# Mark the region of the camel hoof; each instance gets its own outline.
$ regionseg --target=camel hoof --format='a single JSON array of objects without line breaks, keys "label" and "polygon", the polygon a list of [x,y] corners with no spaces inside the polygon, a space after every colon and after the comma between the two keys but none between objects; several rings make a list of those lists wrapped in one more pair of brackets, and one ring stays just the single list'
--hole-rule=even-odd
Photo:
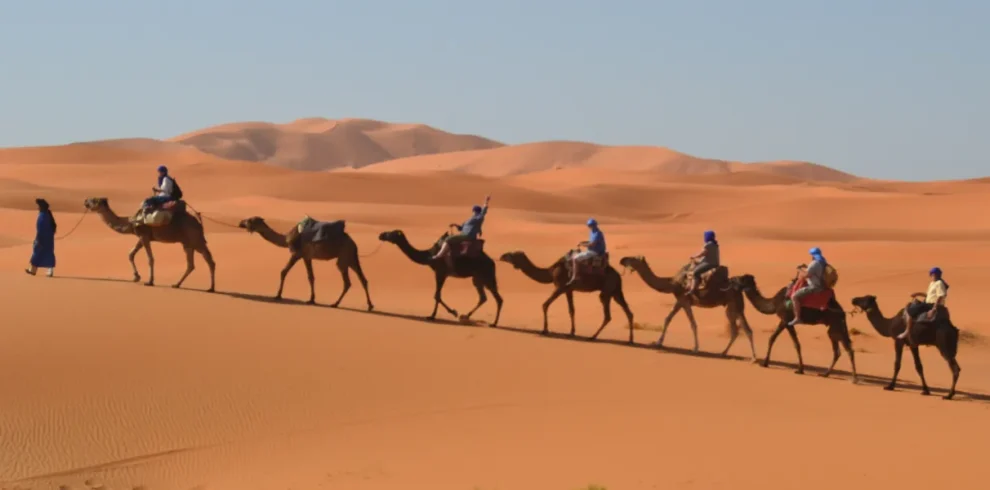
[{"label": "camel hoof", "polygon": [[769,367],[769,363],[768,361],[764,361],[759,365],[764,368],[768,368]]},{"label": "camel hoof", "polygon": [[820,373],[819,376],[823,378],[825,378],[829,377],[830,373]]},{"label": "camel hoof", "polygon": [[154,283],[152,282],[145,282],[144,285],[147,286],[154,286]]},{"label": "camel hoof", "polygon": [[205,292],[211,293],[214,293],[215,292],[215,288],[214,287],[212,287],[210,288]]},{"label": "camel hoof", "polygon": [[423,318],[427,321],[432,322],[436,321],[436,320],[435,316],[430,316]]},{"label": "camel hoof", "polygon": [[332,308],[337,308],[339,307],[339,303],[334,303],[330,305],[328,305]]},{"label": "camel hoof", "polygon": [[180,285],[179,284],[175,284],[171,286],[171,288],[176,289],[180,288]]},{"label": "camel hoof", "polygon": [[894,385],[888,385],[883,387],[883,389],[886,391],[892,391],[895,389]]},{"label": "camel hoof", "polygon": [[132,281],[136,283],[136,282],[140,282],[141,278],[139,275],[135,275]]},{"label": "camel hoof", "polygon": [[539,333],[544,336],[548,336],[549,334],[549,330],[545,329]]},{"label": "camel hoof", "polygon": [[803,375],[804,373],[803,369],[798,369],[800,370],[796,370],[794,373],[799,375]]},{"label": "camel hoof", "polygon": [[860,379],[858,377],[854,377],[852,380],[852,383],[856,385],[860,384]]},{"label": "camel hoof", "polygon": [[310,305],[314,305],[316,304],[315,300],[311,299],[312,300],[308,300],[305,304]]},{"label": "camel hoof", "polygon": [[922,396],[930,396],[931,394],[932,393],[928,390],[923,390],[921,393]]},{"label": "camel hoof", "polygon": [[370,304],[368,306],[368,311],[371,312],[374,310],[374,306]]},{"label": "camel hoof", "polygon": [[946,395],[945,395],[941,398],[944,400],[952,400],[954,396],[955,395],[951,393]]},{"label": "camel hoof", "polygon": [[593,342],[597,340],[597,336],[591,336],[593,337],[588,337],[586,340],[590,342]]}]

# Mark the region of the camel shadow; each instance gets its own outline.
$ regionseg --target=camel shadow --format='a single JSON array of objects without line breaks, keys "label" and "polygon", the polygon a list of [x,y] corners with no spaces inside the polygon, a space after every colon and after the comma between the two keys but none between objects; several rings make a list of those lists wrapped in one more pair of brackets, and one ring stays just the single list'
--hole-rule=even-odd
[{"label": "camel shadow", "polygon": [[[967,401],[990,402],[990,394],[975,393],[957,389],[953,401]],[[861,384],[884,387],[890,384],[890,378],[886,377],[859,373],[859,377]],[[921,385],[916,383],[897,379],[897,391],[909,391],[921,393],[922,389]],[[834,369],[828,379],[842,380],[849,381],[852,377],[852,373],[846,370]],[[799,367],[797,363],[775,361],[771,361],[769,366],[777,368],[786,368],[795,370]],[[826,368],[805,363],[805,371],[812,371],[820,374],[825,372]],[[932,395],[944,395],[948,393],[948,389],[928,386]]]},{"label": "camel shadow", "polygon": [[[375,310],[371,311],[361,308],[342,306],[335,307],[330,304],[309,304],[302,300],[287,298],[276,300],[273,296],[229,291],[218,291],[211,293],[204,289],[183,287],[177,290],[222,295],[233,298],[264,303],[300,307],[314,307],[352,312],[460,328],[489,328],[488,324],[478,320],[472,320],[465,322],[440,318],[429,320],[424,316]],[[621,339],[601,338],[594,340],[584,337],[555,332],[545,334],[541,331],[517,326],[500,325],[493,329],[542,338],[575,342],[603,344],[699,358],[750,362],[750,357],[702,351],[695,352],[689,349],[667,346],[659,348],[654,344],[640,343],[631,344]],[[955,401],[990,402],[990,394],[976,393],[957,389]],[[54,276],[56,279],[126,283],[135,284],[131,279],[72,276]],[[883,387],[889,384],[891,378],[867,374],[859,374],[861,384]],[[898,380],[898,391],[906,391],[921,392],[921,385],[913,382]],[[848,381],[852,376],[852,372],[841,369],[834,369],[829,379]],[[799,367],[795,362],[771,361],[770,366],[779,369],[783,368],[795,370]],[[821,366],[805,364],[805,370],[809,372],[823,373],[826,369]],[[944,395],[948,393],[948,389],[929,387],[932,394]],[[155,285],[156,288],[172,288],[172,285]]]},{"label": "camel shadow", "polygon": [[87,277],[83,276],[63,276],[55,275],[52,279],[64,280],[85,281],[111,282],[124,283],[134,283],[134,281],[130,279],[112,278]]}]

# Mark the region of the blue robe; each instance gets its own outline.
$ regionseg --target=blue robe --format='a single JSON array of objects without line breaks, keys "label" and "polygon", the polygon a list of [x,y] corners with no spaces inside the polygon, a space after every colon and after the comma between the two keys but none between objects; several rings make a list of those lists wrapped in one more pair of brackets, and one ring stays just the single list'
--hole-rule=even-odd
[{"label": "blue robe", "polygon": [[56,263],[54,251],[55,232],[51,218],[49,214],[45,212],[40,212],[37,219],[36,226],[36,236],[33,245],[33,252],[30,260],[30,264],[35,267],[44,268],[54,268]]}]

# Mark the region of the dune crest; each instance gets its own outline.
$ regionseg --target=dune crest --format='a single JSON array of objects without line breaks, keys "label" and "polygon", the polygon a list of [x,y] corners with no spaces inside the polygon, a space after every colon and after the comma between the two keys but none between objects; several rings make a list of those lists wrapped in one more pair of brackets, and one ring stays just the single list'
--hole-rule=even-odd
[{"label": "dune crest", "polygon": [[550,141],[507,146],[497,148],[432,155],[424,155],[397,159],[366,166],[362,171],[392,173],[447,171],[470,173],[492,177],[507,177],[556,170],[582,168],[629,172],[647,172],[683,176],[724,175],[746,172],[757,172],[771,182],[790,180],[843,183],[857,181],[860,177],[821,165],[807,162],[787,161],[745,163],[696,157],[662,147],[638,146],[608,146],[582,142]]},{"label": "dune crest", "polygon": [[298,170],[318,171],[339,168],[358,168],[384,161],[404,157],[500,147],[502,143],[473,135],[454,134],[421,124],[398,124],[366,119],[341,119],[305,118],[282,124],[259,122],[234,123],[215,126],[174,137],[170,141],[194,147],[204,152],[224,158],[265,163]]}]

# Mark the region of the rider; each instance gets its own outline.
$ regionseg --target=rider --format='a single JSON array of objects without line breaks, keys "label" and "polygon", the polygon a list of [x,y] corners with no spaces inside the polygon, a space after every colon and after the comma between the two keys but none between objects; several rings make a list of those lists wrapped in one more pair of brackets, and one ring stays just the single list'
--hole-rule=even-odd
[{"label": "rider", "polygon": [[175,185],[174,179],[168,175],[168,170],[166,166],[162,165],[158,167],[158,176],[157,185],[152,188],[156,195],[146,199],[142,205],[142,209],[146,209],[158,207],[168,202],[177,199],[174,197]]},{"label": "rider", "polygon": [[819,247],[812,247],[809,252],[813,259],[809,264],[805,273],[806,281],[806,285],[792,294],[791,300],[793,304],[793,309],[795,317],[788,325],[794,326],[800,323],[800,311],[801,313],[800,299],[810,294],[825,290],[824,277],[827,262],[823,256]]},{"label": "rider", "polygon": [[578,247],[586,247],[584,251],[573,255],[572,259],[571,276],[567,286],[573,285],[577,280],[578,262],[598,256],[604,256],[606,253],[606,244],[604,236],[598,226],[598,222],[593,218],[589,218],[586,224],[590,230],[588,241],[583,241],[578,244]]},{"label": "rider", "polygon": [[445,257],[450,254],[450,247],[466,240],[475,240],[482,232],[482,225],[487,214],[490,196],[486,196],[483,206],[474,205],[472,209],[472,216],[461,225],[451,224],[452,227],[456,227],[460,233],[456,235],[448,236],[444,241],[439,251],[432,259],[437,260]]},{"label": "rider", "polygon": [[934,267],[928,272],[931,280],[926,293],[916,293],[912,294],[912,298],[925,297],[925,302],[914,300],[906,307],[906,330],[897,336],[898,339],[907,339],[909,344],[912,343],[910,332],[915,322],[931,322],[935,317],[938,306],[944,306],[947,295],[948,285],[942,278],[942,270],[938,267]]},{"label": "rider", "polygon": [[704,232],[704,245],[702,250],[697,254],[689,258],[696,264],[690,277],[690,285],[686,293],[690,294],[694,292],[700,280],[701,275],[705,272],[717,268],[720,264],[720,255],[718,242],[716,240],[714,231],[709,230]]}]

